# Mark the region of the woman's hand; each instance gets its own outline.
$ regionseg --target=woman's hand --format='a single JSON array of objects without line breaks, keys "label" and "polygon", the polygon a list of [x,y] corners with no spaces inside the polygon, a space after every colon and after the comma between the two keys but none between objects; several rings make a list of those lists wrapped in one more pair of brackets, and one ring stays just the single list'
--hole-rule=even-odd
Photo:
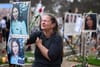
[{"label": "woman's hand", "polygon": [[48,55],[48,50],[43,44],[42,46],[42,41],[38,36],[36,40],[36,45],[40,50],[43,56],[49,60],[50,62],[50,59]]},{"label": "woman's hand", "polygon": [[38,36],[35,43],[37,44],[35,45],[39,47],[41,44],[42,46],[42,41]]}]

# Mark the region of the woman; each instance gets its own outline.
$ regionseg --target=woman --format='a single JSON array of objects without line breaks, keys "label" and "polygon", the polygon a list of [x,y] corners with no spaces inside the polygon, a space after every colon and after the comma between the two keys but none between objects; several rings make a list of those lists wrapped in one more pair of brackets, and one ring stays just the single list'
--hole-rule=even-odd
[{"label": "woman", "polygon": [[58,26],[57,21],[54,16],[48,13],[41,15],[40,26],[40,31],[33,32],[30,36],[30,38],[28,39],[26,44],[30,44],[34,43],[36,44],[35,55],[35,59],[34,63],[32,67],[61,67],[63,50],[63,42],[61,37],[58,32]]},{"label": "woman", "polygon": [[24,58],[20,57],[22,56],[21,53],[23,54],[23,52],[21,52],[20,45],[20,43],[18,39],[14,38],[11,40],[11,47],[10,60],[10,65],[11,63],[10,67],[17,67],[15,66],[19,67],[23,67],[20,65],[24,63]]},{"label": "woman", "polygon": [[[25,21],[22,20],[22,17],[18,16],[20,15],[20,11],[18,7],[19,6],[14,6],[12,10],[12,14],[11,23],[11,32],[9,33],[14,34],[16,34],[27,35],[27,31]],[[21,19],[21,20],[20,21],[20,19]]]},{"label": "woman", "polygon": [[87,16],[85,22],[85,30],[96,30],[96,15],[95,14],[91,14]]},{"label": "woman", "polygon": [[18,64],[19,51],[19,47],[20,45],[17,39],[13,39],[11,42],[11,64]]}]

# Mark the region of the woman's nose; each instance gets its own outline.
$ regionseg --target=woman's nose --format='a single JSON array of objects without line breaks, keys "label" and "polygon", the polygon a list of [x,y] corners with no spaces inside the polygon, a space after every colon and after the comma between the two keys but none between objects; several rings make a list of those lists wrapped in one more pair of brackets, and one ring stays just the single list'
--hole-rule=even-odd
[{"label": "woman's nose", "polygon": [[46,22],[44,21],[40,22],[43,24],[46,24]]}]

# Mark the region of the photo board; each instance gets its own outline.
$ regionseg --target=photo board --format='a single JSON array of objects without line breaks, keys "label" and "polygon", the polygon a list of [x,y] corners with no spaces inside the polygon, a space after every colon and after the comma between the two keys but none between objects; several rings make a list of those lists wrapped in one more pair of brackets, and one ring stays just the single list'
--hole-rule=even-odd
[{"label": "photo board", "polygon": [[82,15],[81,14],[69,13],[65,13],[64,22],[64,35],[80,35],[81,34],[82,22]]}]

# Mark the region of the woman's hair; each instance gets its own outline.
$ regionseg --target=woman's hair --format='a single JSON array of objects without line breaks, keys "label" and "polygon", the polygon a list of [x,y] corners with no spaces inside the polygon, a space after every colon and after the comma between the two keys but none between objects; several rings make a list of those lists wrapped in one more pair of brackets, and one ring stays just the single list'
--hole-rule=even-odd
[{"label": "woman's hair", "polygon": [[96,30],[96,21],[97,23],[96,18],[96,14],[90,14],[86,17],[85,22],[85,29],[88,29],[89,28],[86,22],[88,21],[87,18],[88,17],[90,17],[93,22],[93,26],[92,29],[95,30]]},{"label": "woman's hair", "polygon": [[[42,15],[47,15],[51,18],[50,19],[52,22],[53,24],[54,22],[55,26],[53,29],[54,32],[58,32],[58,23],[54,15],[50,13],[45,13]],[[40,17],[40,21],[41,23],[41,19]],[[41,29],[41,28],[40,27],[40,29]]]},{"label": "woman's hair", "polygon": [[[18,40],[19,39],[13,38],[11,40],[11,55],[15,55],[14,54],[12,49],[13,47],[12,48],[13,42],[16,42],[19,48],[18,50],[20,50],[20,44]],[[19,52],[18,51],[18,53],[19,53]]]}]

